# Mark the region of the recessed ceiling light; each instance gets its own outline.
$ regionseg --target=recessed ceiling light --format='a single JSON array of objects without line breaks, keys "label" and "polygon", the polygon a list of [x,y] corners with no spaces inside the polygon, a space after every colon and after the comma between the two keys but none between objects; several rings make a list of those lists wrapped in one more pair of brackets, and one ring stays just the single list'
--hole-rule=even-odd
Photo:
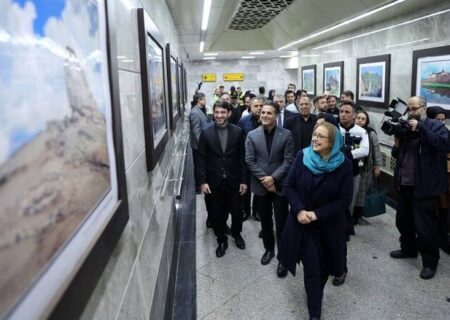
[{"label": "recessed ceiling light", "polygon": [[262,51],[257,51],[253,52],[249,52],[250,55],[262,55],[266,52]]},{"label": "recessed ceiling light", "polygon": [[362,19],[376,13],[396,5],[401,3],[405,1],[406,0],[397,0],[377,8],[368,12],[367,12],[355,17],[323,30],[317,32],[308,36],[299,39],[277,49],[279,50],[283,50],[297,44],[304,42],[308,40],[329,32],[336,29]]},{"label": "recessed ceiling light", "polygon": [[203,56],[218,56],[219,54],[220,53],[211,52],[207,52],[203,54],[205,55]]},{"label": "recessed ceiling light", "polygon": [[282,55],[278,57],[283,58],[293,58],[298,56],[292,55]]},{"label": "recessed ceiling light", "polygon": [[202,52],[203,52],[204,48],[204,41],[202,41],[201,40],[200,45],[199,51]]},{"label": "recessed ceiling light", "polygon": [[212,0],[204,0],[203,7],[203,12],[201,28],[202,31],[206,31],[207,29],[209,18],[211,8]]},{"label": "recessed ceiling light", "polygon": [[386,48],[390,48],[400,46],[412,44],[414,43],[426,41],[430,39],[431,38],[425,38],[423,39],[417,40],[403,43],[391,45],[386,46]]},{"label": "recessed ceiling light", "polygon": [[241,59],[253,59],[256,57],[254,56],[242,56]]},{"label": "recessed ceiling light", "polygon": [[215,57],[203,57],[203,60],[214,60],[217,58]]}]

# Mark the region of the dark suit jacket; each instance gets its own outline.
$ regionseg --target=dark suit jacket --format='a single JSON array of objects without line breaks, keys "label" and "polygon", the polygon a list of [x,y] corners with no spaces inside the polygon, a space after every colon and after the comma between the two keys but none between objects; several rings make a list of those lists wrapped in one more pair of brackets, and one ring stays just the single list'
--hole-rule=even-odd
[{"label": "dark suit jacket", "polygon": [[302,149],[310,145],[312,136],[313,129],[315,125],[317,120],[315,115],[311,114],[307,122],[305,122],[303,118],[298,114],[294,114],[296,115],[290,117],[284,121],[283,127],[291,131],[294,142],[294,150],[295,154]]},{"label": "dark suit jacket", "polygon": [[[319,176],[312,173],[303,163],[303,151],[300,151],[293,163],[286,179],[284,193],[291,207],[285,226],[278,256],[279,261],[295,276],[295,271],[301,249],[302,239],[306,237],[318,237],[323,247],[323,255],[330,275],[338,276],[345,272],[345,212],[351,203],[353,190],[352,162],[347,159],[337,168],[333,171]],[[318,220],[304,226],[297,221],[297,215],[301,210],[314,211]]]},{"label": "dark suit jacket", "polygon": [[232,188],[239,188],[240,183],[245,184],[247,180],[247,170],[244,158],[245,154],[244,139],[243,133],[241,128],[229,123],[227,145],[224,153],[222,149],[217,131],[217,125],[215,124],[203,129],[200,136],[199,147],[199,156],[198,175],[200,184],[208,183],[212,190],[220,187],[222,182],[223,174],[227,175],[228,186]]}]

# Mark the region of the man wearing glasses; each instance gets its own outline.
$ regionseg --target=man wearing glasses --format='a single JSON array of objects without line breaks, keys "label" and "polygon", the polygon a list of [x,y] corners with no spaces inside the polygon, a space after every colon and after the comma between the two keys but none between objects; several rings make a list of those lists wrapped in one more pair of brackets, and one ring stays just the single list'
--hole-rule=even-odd
[{"label": "man wearing glasses", "polygon": [[439,195],[445,192],[447,188],[446,181],[446,150],[447,130],[442,122],[426,117],[426,103],[422,97],[412,97],[407,101],[409,131],[395,137],[395,142],[391,155],[397,160],[394,175],[394,183],[399,193],[396,216],[396,225],[400,233],[400,250],[395,250],[390,253],[391,258],[416,258],[420,252],[422,259],[422,269],[420,275],[421,279],[430,279],[434,276],[439,259],[438,218],[437,214]]}]

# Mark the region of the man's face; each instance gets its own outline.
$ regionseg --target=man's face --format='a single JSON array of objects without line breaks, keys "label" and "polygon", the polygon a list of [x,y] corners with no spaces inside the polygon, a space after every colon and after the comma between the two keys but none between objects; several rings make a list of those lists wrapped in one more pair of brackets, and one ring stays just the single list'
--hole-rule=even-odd
[{"label": "man's face", "polygon": [[311,103],[308,97],[303,97],[301,98],[300,98],[298,103],[299,111],[300,115],[305,118],[306,118],[310,115]]},{"label": "man's face", "polygon": [[280,111],[284,109],[285,105],[285,103],[284,99],[276,96],[274,98],[274,102],[275,102],[279,105],[280,109]]},{"label": "man's face", "polygon": [[237,91],[239,94],[242,92],[242,89],[239,87],[238,86]]},{"label": "man's face", "polygon": [[353,100],[351,98],[351,96],[343,94],[341,94],[341,101],[349,101]]},{"label": "man's face", "polygon": [[251,103],[251,99],[250,97],[246,97],[244,100],[244,104],[247,109],[249,108]]},{"label": "man's face", "polygon": [[336,104],[337,102],[335,97],[334,96],[327,98],[327,104],[329,109],[334,109],[336,108]]},{"label": "man's face", "polygon": [[353,107],[349,105],[342,105],[340,109],[339,115],[340,121],[345,127],[352,125],[354,122],[355,115],[353,109]]},{"label": "man's face", "polygon": [[288,90],[292,90],[295,91],[295,89],[296,89],[294,85],[288,85]]},{"label": "man's face", "polygon": [[261,114],[261,110],[263,106],[263,104],[261,100],[260,100],[257,99],[252,102],[251,103],[250,111],[252,115],[253,115],[258,118],[259,118]]},{"label": "man's face", "polygon": [[231,103],[232,105],[236,105],[238,102],[236,97],[232,97],[234,98],[231,98]]},{"label": "man's face", "polygon": [[426,112],[426,108],[425,107],[420,105],[420,100],[417,98],[410,98],[407,103],[408,107],[408,118],[411,119],[421,120],[424,116]]},{"label": "man's face", "polygon": [[231,96],[229,94],[225,94],[221,96],[221,98],[222,100],[227,102],[230,103],[231,103]]},{"label": "man's face", "polygon": [[276,111],[275,113],[275,108],[269,105],[266,105],[262,107],[260,119],[261,119],[261,124],[266,127],[272,127],[276,124],[277,116]]},{"label": "man's face", "polygon": [[214,110],[214,119],[216,123],[220,126],[222,126],[226,124],[231,114],[231,111],[228,111],[227,109],[220,107],[215,107]]},{"label": "man's face", "polygon": [[200,107],[204,107],[206,104],[206,100],[204,97],[198,100],[198,104]]},{"label": "man's face", "polygon": [[315,105],[317,109],[321,112],[326,112],[328,108],[327,102],[325,98],[322,98],[318,100]]},{"label": "man's face", "polygon": [[219,87],[219,92],[220,94],[223,93],[224,89],[224,87],[222,86]]},{"label": "man's face", "polygon": [[295,99],[295,94],[293,93],[288,93],[286,96],[286,103],[289,104],[294,103]]},{"label": "man's face", "polygon": [[301,97],[308,97],[307,92],[302,91],[301,93]]}]

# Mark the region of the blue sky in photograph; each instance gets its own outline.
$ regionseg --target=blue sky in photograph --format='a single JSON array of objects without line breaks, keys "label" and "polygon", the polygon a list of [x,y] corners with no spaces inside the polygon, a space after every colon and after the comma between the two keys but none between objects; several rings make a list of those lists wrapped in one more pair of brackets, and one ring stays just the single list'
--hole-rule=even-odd
[{"label": "blue sky in photograph", "polygon": [[432,73],[446,71],[446,72],[450,72],[450,61],[445,61],[439,60],[441,61],[432,61],[422,62],[421,67],[421,79],[425,79]]},{"label": "blue sky in photograph", "polygon": [[361,69],[361,74],[368,73],[374,73],[379,75],[382,76],[383,72],[383,67],[381,66],[362,66]]},{"label": "blue sky in photograph", "polygon": [[67,1],[65,0],[13,0],[17,3],[23,8],[26,2],[32,2],[36,9],[37,16],[34,22],[34,29],[35,33],[41,36],[44,36],[44,27],[48,19],[52,17],[60,18],[64,8]]}]

